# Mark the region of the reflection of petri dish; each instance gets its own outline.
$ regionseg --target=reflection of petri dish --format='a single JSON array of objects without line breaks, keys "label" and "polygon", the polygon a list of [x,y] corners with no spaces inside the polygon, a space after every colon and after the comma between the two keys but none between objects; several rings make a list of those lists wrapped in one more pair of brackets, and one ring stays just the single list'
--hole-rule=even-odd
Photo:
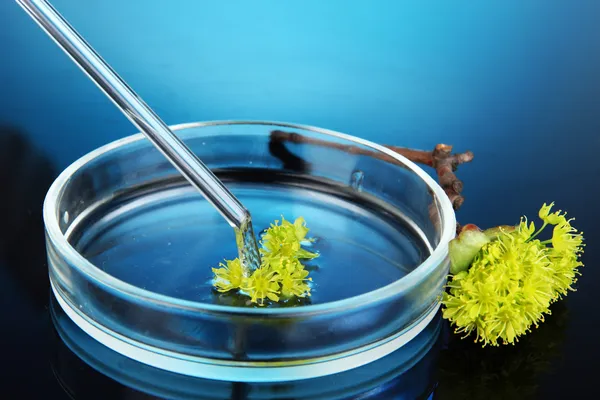
[{"label": "reflection of petri dish", "polygon": [[[64,312],[57,302],[55,297],[51,295],[50,310],[53,324],[58,335],[55,342],[52,363],[55,374],[63,387],[75,399],[97,396],[114,396],[116,392],[123,396],[124,388],[114,384],[113,380],[124,386],[159,398],[180,399],[298,399],[393,399],[403,398],[412,399],[425,399],[430,395],[434,387],[441,321],[440,313],[411,342],[394,352],[368,365],[338,374],[301,381],[256,384],[215,381],[173,373],[138,362],[106,347],[82,331]],[[83,361],[82,367],[77,365]]]},{"label": "reflection of petri dish", "polygon": [[[411,162],[375,144],[333,132],[295,126],[245,122],[182,125],[175,130],[188,145],[237,194],[253,215],[255,230],[259,231],[281,215],[291,220],[303,215],[317,240],[313,247],[322,255],[309,266],[316,285],[310,301],[291,307],[252,308],[224,295],[214,295],[210,286],[211,269],[224,259],[237,256],[232,230],[225,222],[142,135],[135,135],[105,146],[83,157],[64,171],[50,189],[44,206],[51,284],[61,308],[83,331],[113,350],[141,362],[176,373],[217,380],[248,382],[275,382],[313,378],[342,372],[373,362],[410,343],[435,317],[448,270],[447,244],[455,232],[455,219],[451,204],[434,180]],[[273,142],[272,130],[292,130],[308,139],[302,143]]]}]

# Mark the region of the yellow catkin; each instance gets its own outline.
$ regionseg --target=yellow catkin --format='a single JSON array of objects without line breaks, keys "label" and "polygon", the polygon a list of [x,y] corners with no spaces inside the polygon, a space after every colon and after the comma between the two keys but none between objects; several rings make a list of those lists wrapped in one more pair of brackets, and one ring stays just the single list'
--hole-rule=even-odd
[{"label": "yellow catkin", "polygon": [[[572,289],[581,264],[580,257],[583,250],[583,237],[560,212],[550,213],[553,204],[544,204],[538,213],[544,225],[536,232],[534,223],[523,218],[515,230],[501,232],[496,239],[482,246],[469,269],[451,277],[442,299],[444,318],[448,319],[455,328],[455,332],[468,336],[474,335],[476,341],[488,345],[513,344],[523,335],[542,322],[545,314],[549,314],[550,305],[564,296]],[[548,226],[554,226],[551,240],[540,241],[537,237]]]}]

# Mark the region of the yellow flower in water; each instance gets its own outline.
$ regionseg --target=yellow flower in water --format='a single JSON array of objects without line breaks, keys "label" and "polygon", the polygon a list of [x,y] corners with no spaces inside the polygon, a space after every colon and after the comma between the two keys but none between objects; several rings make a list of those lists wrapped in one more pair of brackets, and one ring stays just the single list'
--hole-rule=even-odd
[{"label": "yellow flower in water", "polygon": [[247,280],[242,288],[245,291],[249,294],[253,303],[258,303],[259,305],[263,305],[266,298],[276,302],[280,300],[278,294],[280,290],[279,281],[279,275],[274,271],[272,271],[268,268],[262,267],[255,270]]},{"label": "yellow flower in water", "polygon": [[308,232],[304,219],[300,217],[292,223],[282,218],[281,224],[277,221],[266,231],[262,238],[261,259],[261,266],[247,278],[243,276],[243,271],[239,259],[227,261],[227,265],[220,264],[223,268],[213,269],[214,276],[213,284],[219,292],[224,292],[235,289],[242,289],[238,294],[250,296],[252,302],[263,306],[266,298],[277,303],[281,297],[288,298],[295,296],[300,297],[310,296],[310,290],[308,273],[300,261],[302,259],[311,259],[317,257],[318,253],[313,253],[302,248],[302,242],[313,240],[305,238]]},{"label": "yellow flower in water", "polygon": [[305,221],[303,217],[300,217],[295,220],[293,224],[295,232],[296,238],[299,242],[306,240],[306,235],[308,234],[309,230],[306,226],[306,225]]},{"label": "yellow flower in water", "polygon": [[307,282],[312,280],[312,278],[307,278],[309,273],[303,269],[283,269],[280,273],[281,293],[282,297],[289,298],[294,296],[301,297],[310,296],[310,288]]},{"label": "yellow flower in water", "polygon": [[243,269],[239,259],[237,258],[233,260],[226,260],[226,265],[222,263],[218,264],[223,268],[211,268],[215,276],[213,284],[219,292],[227,292],[227,291],[240,288],[244,280]]},{"label": "yellow flower in water", "polygon": [[[301,262],[297,259],[291,258],[279,258],[272,261],[270,265],[267,266],[280,275],[281,275],[285,272],[294,273],[292,272],[305,269]],[[267,265],[267,263],[264,264]]]},{"label": "yellow flower in water", "polygon": [[[583,238],[570,224],[563,215],[549,213],[551,206],[543,205],[538,215],[544,222],[543,227],[536,232],[533,222],[528,224],[523,218],[515,230],[500,229],[496,239],[482,246],[472,262],[469,269],[452,276],[447,285],[448,291],[443,294],[443,316],[454,324],[456,332],[465,334],[476,333],[476,341],[495,346],[501,344],[515,343],[524,334],[544,320],[544,315],[549,313],[549,306],[570,291],[578,273],[577,268],[583,265],[579,260]],[[542,242],[536,238],[546,225],[555,225],[552,238]],[[460,246],[453,246],[450,251],[461,251]]]},{"label": "yellow flower in water", "polygon": [[304,219],[300,217],[292,223],[282,218],[281,224],[277,221],[271,225],[263,237],[263,248],[259,249],[264,263],[275,268],[280,263],[282,259],[310,259],[315,258],[319,255],[306,250],[301,247],[301,242],[307,240],[306,235],[309,230],[306,226]]}]

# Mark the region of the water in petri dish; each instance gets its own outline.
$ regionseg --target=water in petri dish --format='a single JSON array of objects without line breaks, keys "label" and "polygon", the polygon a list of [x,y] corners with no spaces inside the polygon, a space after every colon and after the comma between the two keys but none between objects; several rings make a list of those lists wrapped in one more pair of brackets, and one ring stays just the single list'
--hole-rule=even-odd
[{"label": "water in petri dish", "polygon": [[[310,230],[308,236],[317,239],[305,248],[319,253],[320,257],[305,263],[313,280],[311,300],[298,300],[298,304],[318,304],[353,297],[385,286],[403,277],[421,263],[430,253],[420,237],[408,227],[407,223],[352,186],[339,186],[275,172],[245,170],[241,171],[222,171],[217,174],[249,210],[252,215],[254,230],[258,234],[282,216],[291,222],[302,215]],[[98,268],[125,282],[156,293],[192,301],[228,305],[239,305],[234,296],[216,293],[212,286],[212,269],[225,259],[232,259],[238,256],[234,231],[202,196],[182,179],[161,182],[123,194],[99,207],[78,222],[69,239],[78,251]]]}]

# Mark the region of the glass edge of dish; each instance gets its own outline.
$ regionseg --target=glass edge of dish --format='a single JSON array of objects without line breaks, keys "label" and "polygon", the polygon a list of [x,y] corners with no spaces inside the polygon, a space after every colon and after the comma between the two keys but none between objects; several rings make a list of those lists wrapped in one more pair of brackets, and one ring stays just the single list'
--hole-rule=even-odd
[{"label": "glass edge of dish", "polygon": [[327,303],[290,308],[248,308],[202,303],[180,299],[146,290],[118,279],[94,266],[71,246],[60,230],[57,206],[60,202],[62,191],[72,175],[88,163],[105,153],[141,140],[147,140],[143,133],[136,133],[103,145],[84,155],[64,169],[55,180],[45,196],[43,207],[43,218],[47,235],[49,239],[63,257],[67,258],[70,265],[74,266],[97,283],[132,297],[161,306],[175,307],[183,311],[195,311],[222,314],[230,314],[256,316],[289,317],[311,314],[321,314],[329,312],[338,312],[358,306],[362,307],[383,301],[387,298],[400,293],[424,278],[447,257],[449,241],[455,236],[456,218],[452,204],[439,184],[420,167],[405,157],[373,142],[350,135],[322,128],[299,124],[273,121],[247,120],[215,120],[209,121],[176,124],[169,127],[174,131],[211,126],[244,125],[257,125],[304,130],[335,137],[365,146],[401,161],[427,185],[440,205],[443,225],[439,243],[431,254],[416,268],[401,279],[380,288],[355,296]]}]

